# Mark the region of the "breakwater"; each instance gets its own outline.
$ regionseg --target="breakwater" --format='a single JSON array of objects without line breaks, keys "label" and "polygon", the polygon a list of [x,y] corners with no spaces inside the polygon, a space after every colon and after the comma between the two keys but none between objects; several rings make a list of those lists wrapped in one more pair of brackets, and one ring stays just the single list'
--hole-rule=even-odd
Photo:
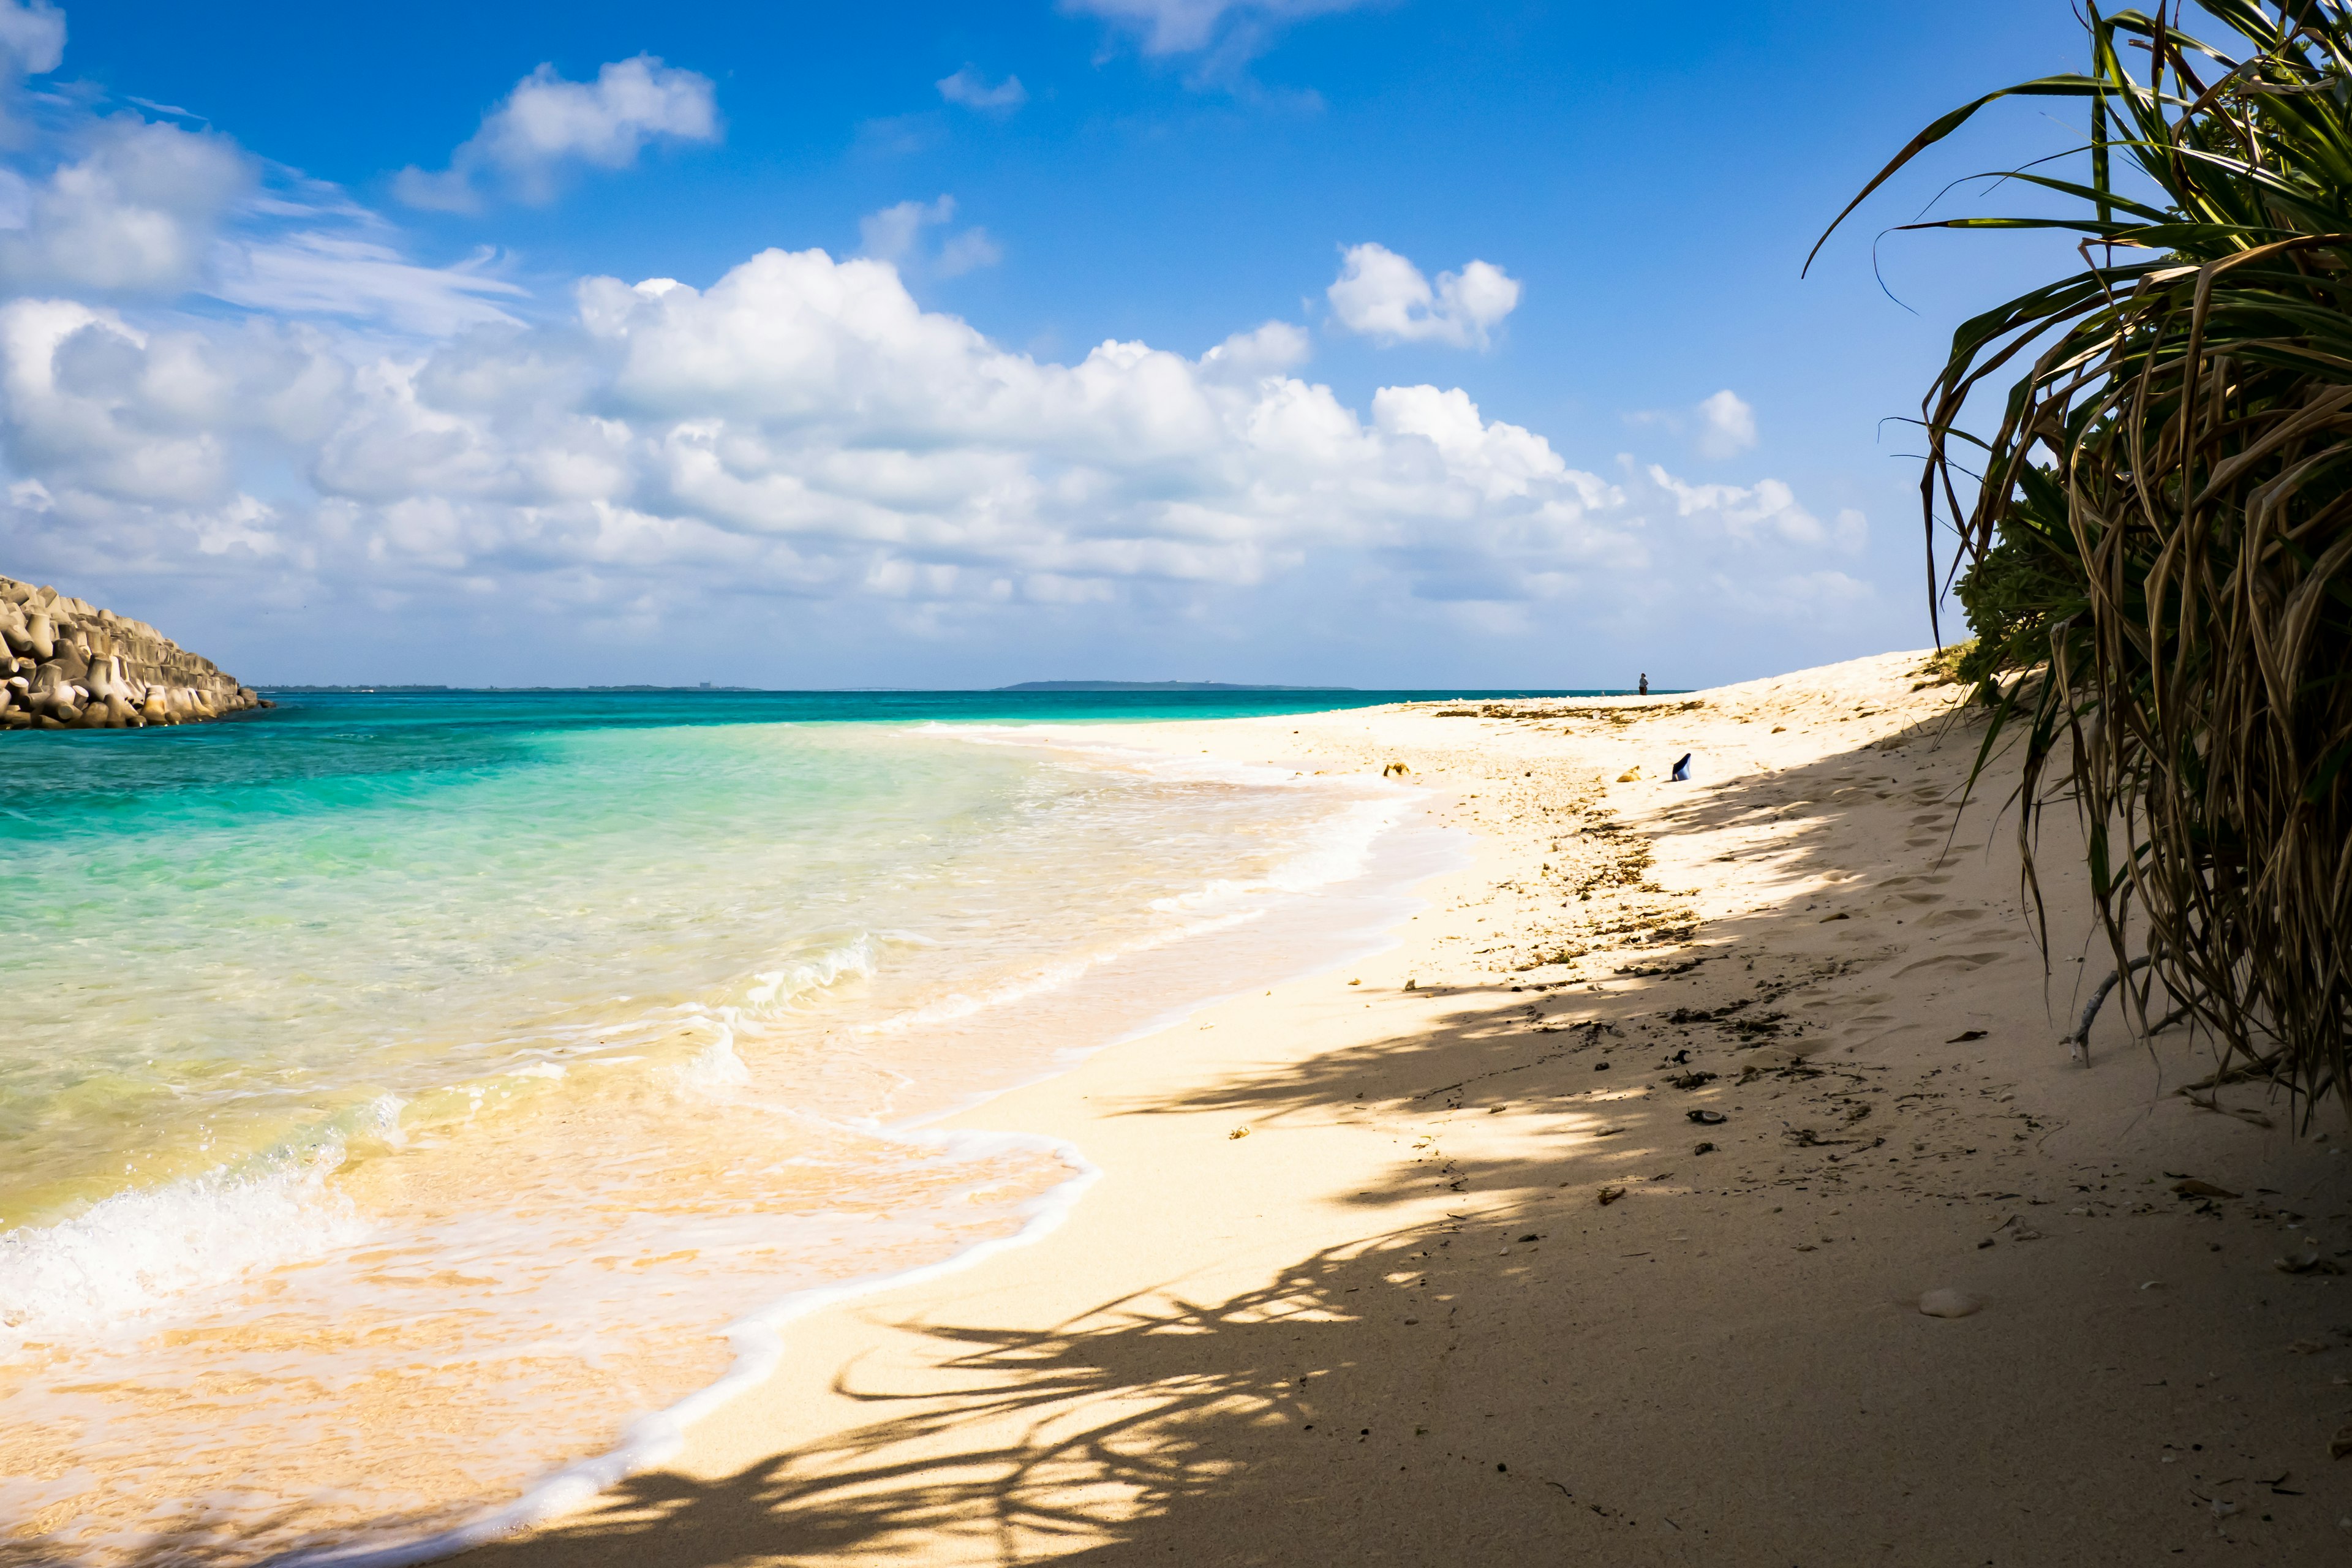
[{"label": "breakwater", "polygon": [[0,576],[0,730],[130,727],[201,721],[269,704],[205,658],[182,647],[149,624],[120,616],[55,590]]}]

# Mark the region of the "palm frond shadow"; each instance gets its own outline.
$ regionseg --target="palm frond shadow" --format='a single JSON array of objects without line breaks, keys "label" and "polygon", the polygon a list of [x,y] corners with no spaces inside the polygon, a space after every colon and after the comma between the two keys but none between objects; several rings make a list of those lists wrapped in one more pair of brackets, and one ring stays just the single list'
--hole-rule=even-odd
[{"label": "palm frond shadow", "polygon": [[[1313,1254],[1263,1286],[1213,1303],[1160,1293],[1106,1304],[1077,1322],[1027,1333],[940,1323],[921,1325],[947,1374],[970,1378],[962,1392],[903,1394],[859,1384],[853,1366],[835,1390],[875,1412],[871,1420],[713,1483],[662,1473],[634,1478],[583,1513],[530,1540],[482,1551],[484,1563],[577,1563],[587,1546],[625,1561],[632,1544],[660,1536],[665,1562],[715,1564],[904,1549],[915,1542],[995,1537],[1002,1561],[1018,1561],[1138,1542],[1168,1513],[1211,1494],[1279,1483],[1265,1466],[1237,1467],[1236,1437],[1268,1424],[1313,1432],[1306,1375],[1350,1358],[1349,1341],[1370,1307],[1344,1304],[1360,1295],[1376,1303],[1400,1290],[1382,1278],[1431,1234],[1418,1227]],[[957,1433],[976,1429],[1018,1432],[1016,1439],[982,1446],[959,1443]]]},{"label": "palm frond shadow", "polygon": [[[1373,1116],[1394,1122],[1504,1104],[1537,1113],[1537,1134],[1485,1152],[1399,1159],[1383,1178],[1332,1198],[1365,1211],[1360,1237],[1308,1253],[1251,1288],[1211,1298],[1176,1284],[1112,1300],[1035,1332],[893,1316],[885,1301],[866,1313],[884,1332],[919,1334],[934,1378],[906,1391],[853,1363],[834,1385],[869,1418],[716,1479],[657,1470],[629,1479],[577,1514],[467,1557],[500,1568],[657,1561],[679,1568],[906,1552],[954,1537],[998,1561],[1075,1563],[1165,1553],[1169,1539],[1199,1540],[1233,1519],[1283,1512],[1364,1426],[1392,1426],[1447,1329],[1409,1276],[1444,1247],[1463,1293],[1516,1289],[1523,1263],[1454,1242],[1472,1228],[1555,1235],[1597,1213],[1594,1188],[1620,1184],[1633,1194],[1612,1221],[1698,1174],[1685,1098],[1671,1091],[1595,1105],[1595,1087],[1636,1088],[1693,1037],[1660,1024],[1675,1007],[1711,1008],[1755,985],[1738,956],[1781,910],[1704,926],[1695,943],[1628,949],[1611,962],[1633,978],[1608,993],[1529,987],[1507,978],[1388,1005],[1429,1009],[1380,1038],[1193,1091],[1131,1100],[1117,1115],[1215,1110],[1268,1128],[1286,1117]],[[1879,781],[1881,757],[1852,751],[1808,766],[1697,789],[1662,821],[1668,833],[1724,826],[1761,806]],[[1827,814],[1790,822],[1772,879],[1790,897],[1839,860],[1837,816]],[[171,1564],[254,1560],[253,1541],[299,1541],[301,1521],[289,1515],[238,1544],[199,1531],[152,1543],[145,1560]],[[1585,1510],[1534,1485],[1492,1503],[1539,1539]],[[1432,1346],[1411,1364],[1386,1364],[1404,1317],[1425,1316]],[[1751,1056],[1700,1025],[1697,1060],[1730,1075]],[[1905,745],[1973,745],[1937,721],[1902,737]],[[1923,870],[1951,851],[1942,839],[1917,851]],[[1445,1212],[1459,1194],[1477,1202],[1475,1221]]]},{"label": "palm frond shadow", "polygon": [[[1335,1433],[1314,1391],[1318,1375],[1378,1353],[1367,1324],[1425,1309],[1397,1277],[1471,1223],[1452,1216],[1375,1226],[1360,1240],[1316,1251],[1257,1288],[1210,1301],[1171,1289],[1119,1300],[1042,1332],[1014,1332],[950,1322],[908,1323],[940,1351],[935,1365],[969,1382],[960,1392],[898,1394],[845,1374],[835,1390],[876,1412],[874,1419],[714,1482],[666,1474],[641,1476],[542,1536],[486,1552],[499,1565],[573,1563],[659,1544],[663,1561],[695,1565],[892,1552],[946,1537],[994,1537],[999,1561],[1091,1561],[1158,1545],[1173,1518],[1198,1507],[1243,1517],[1299,1489],[1279,1445],[1307,1446],[1320,1415],[1328,1441],[1360,1440],[1345,1420]],[[1433,1111],[1502,1101],[1556,1116],[1557,1145],[1502,1157],[1411,1163],[1349,1200],[1374,1211],[1460,1191],[1478,1195],[1477,1226],[1554,1230],[1568,1214],[1590,1212],[1592,1184],[1643,1183],[1694,1157],[1683,1101],[1671,1095],[1591,1110],[1580,1099],[1598,1080],[1585,1062],[1613,1055],[1625,1079],[1651,1068],[1658,1042],[1605,1032],[1670,1002],[1703,1001],[1751,975],[1665,963],[1661,977],[1609,997],[1580,996],[1577,1010],[1602,1029],[1529,1026],[1530,993],[1506,983],[1448,989],[1418,1026],[1258,1077],[1234,1077],[1203,1092],[1129,1102],[1118,1114],[1229,1111],[1264,1124],[1292,1115]],[[1671,820],[1683,829],[1733,820],[1765,796],[1817,795],[1875,760],[1850,752],[1815,765],[1714,789]],[[1789,835],[1780,879],[1797,886],[1829,855],[1826,819]],[[1972,744],[1941,720],[1903,737],[1908,742]],[[1705,933],[1694,954],[1727,953],[1747,932]],[[959,1441],[965,1431],[1019,1434],[984,1446]],[[1485,1263],[1497,1280],[1518,1267],[1499,1258]],[[1588,1136],[1602,1121],[1619,1131],[1604,1142]]]}]

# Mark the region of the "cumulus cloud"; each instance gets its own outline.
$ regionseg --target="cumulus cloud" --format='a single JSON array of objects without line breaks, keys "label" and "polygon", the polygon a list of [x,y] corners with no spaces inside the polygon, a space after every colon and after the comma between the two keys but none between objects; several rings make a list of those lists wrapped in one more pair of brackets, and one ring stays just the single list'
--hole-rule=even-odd
[{"label": "cumulus cloud", "polygon": [[944,100],[979,110],[1009,113],[1027,101],[1028,93],[1017,76],[1009,75],[1001,82],[991,86],[975,67],[968,63],[954,73],[937,81],[935,86]]},{"label": "cumulus cloud", "polygon": [[1311,358],[1311,345],[1307,332],[1302,328],[1278,321],[1270,321],[1249,331],[1234,333],[1202,355],[1202,373],[1213,378],[1254,380],[1265,375],[1286,373]]},{"label": "cumulus cloud", "polygon": [[1728,389],[1723,389],[1700,401],[1695,411],[1697,423],[1696,446],[1700,456],[1712,459],[1726,459],[1756,446],[1758,438],[1753,407]]},{"label": "cumulus cloud", "polygon": [[45,508],[66,506],[80,514],[121,515],[122,507],[225,508],[251,519],[257,504],[240,493],[239,452],[300,452],[328,437],[344,416],[352,371],[324,336],[313,330],[257,323],[235,331],[148,331],[112,312],[58,299],[19,299],[0,308],[0,444],[12,471],[37,484]]},{"label": "cumulus cloud", "polygon": [[446,171],[404,170],[395,178],[394,194],[411,205],[442,210],[474,211],[490,191],[502,191],[531,204],[551,201],[570,172],[583,166],[619,171],[634,164],[646,145],[655,141],[712,142],[720,136],[712,82],[697,72],[667,66],[653,56],[604,64],[593,82],[571,82],[543,63],[486,115],[478,132],[457,149]]},{"label": "cumulus cloud", "polygon": [[16,290],[58,289],[117,293],[175,293],[195,285],[202,277],[215,233],[230,206],[254,183],[251,162],[226,139],[122,115],[87,127],[79,153],[37,183],[15,176],[13,226],[0,232],[0,279]]},{"label": "cumulus cloud", "polygon": [[904,201],[865,216],[859,221],[862,254],[906,270],[922,269],[940,277],[951,277],[1000,261],[1003,253],[982,226],[971,226],[946,237],[933,252],[924,249],[925,230],[950,224],[957,207],[952,196],[943,194],[931,202]]},{"label": "cumulus cloud", "polygon": [[1862,512],[1848,509],[1838,513],[1834,528],[1826,526],[1797,502],[1790,487],[1777,479],[1766,479],[1751,486],[1688,483],[1675,477],[1659,465],[1647,465],[1646,475],[1661,494],[1671,499],[1681,517],[1708,519],[1712,531],[1723,537],[1748,544],[1769,539],[1804,546],[1835,545],[1851,551],[1861,548],[1866,527]]},{"label": "cumulus cloud", "polygon": [[1140,599],[1165,604],[1311,580],[1328,594],[1397,597],[1486,628],[1542,625],[1528,606],[1580,602],[1595,616],[1643,602],[1643,583],[1685,594],[1687,558],[1744,559],[1742,583],[1802,579],[1838,542],[1779,481],[1703,486],[1628,462],[1612,478],[1577,468],[1533,430],[1487,416],[1464,389],[1422,384],[1380,388],[1362,410],[1296,374],[1308,343],[1297,326],[1270,321],[1193,356],[1114,340],[1066,364],[1005,349],[956,317],[921,308],[887,261],[772,249],[699,290],[672,280],[585,279],[566,321],[473,328],[420,352],[384,353],[319,327],[189,325],[164,332],[68,300],[21,299],[0,310],[0,437],[22,520],[112,552],[272,563],[271,570],[443,604],[491,589],[621,616],[651,598],[700,605],[717,592],[890,605],[907,628],[1020,606],[1064,616]]},{"label": "cumulus cloud", "polygon": [[42,75],[56,69],[62,61],[67,35],[66,16],[47,0],[0,0],[0,68],[15,76]]},{"label": "cumulus cloud", "polygon": [[1686,443],[1696,457],[1713,461],[1727,459],[1754,447],[1759,440],[1754,407],[1727,387],[1685,408],[1642,411],[1626,416],[1632,425],[1662,427]]},{"label": "cumulus cloud", "polygon": [[1491,332],[1517,305],[1522,285],[1494,266],[1479,259],[1469,262],[1460,273],[1441,273],[1433,285],[1410,260],[1373,242],[1346,248],[1339,275],[1327,291],[1336,321],[1346,330],[1383,342],[1430,342],[1483,349],[1489,345]]},{"label": "cumulus cloud", "polygon": [[[980,625],[1090,626],[1124,647],[1151,615],[1236,635],[1276,626],[1297,645],[1418,616],[1447,637],[1538,637],[1702,591],[1753,619],[1822,616],[1859,602],[1823,557],[1860,548],[1865,524],[1851,510],[1823,525],[1779,481],[1701,485],[1623,459],[1606,476],[1579,468],[1533,430],[1487,416],[1461,387],[1389,385],[1353,405],[1302,374],[1313,343],[1301,325],[1268,321],[1192,355],[1113,339],[1067,363],[1013,350],[914,300],[906,283],[995,261],[996,246],[943,195],[869,214],[861,258],[768,250],[700,290],[670,279],[586,279],[551,316],[488,249],[450,266],[417,260],[377,214],[197,127],[69,113],[45,119],[48,143],[0,174],[0,543],[20,571],[139,575],[195,595],[184,608],[235,604],[237,626],[319,605],[320,646],[346,647],[373,623],[388,648],[470,647],[457,627],[513,636],[520,605],[571,633],[629,628],[627,672],[731,602],[788,600],[859,637],[938,638]],[[578,84],[537,72],[492,114],[429,194],[540,195],[569,167],[626,165],[655,138],[711,130],[708,83],[647,107],[631,85],[661,89],[667,68],[641,59]],[[1338,323],[1383,340],[1484,344],[1517,301],[1518,284],[1483,262],[1431,281],[1378,246],[1354,248],[1330,298]],[[0,54],[50,59],[37,28],[25,45],[0,0]],[[1737,441],[1753,416],[1727,393],[1700,410]],[[973,75],[970,98],[1003,93]]]}]

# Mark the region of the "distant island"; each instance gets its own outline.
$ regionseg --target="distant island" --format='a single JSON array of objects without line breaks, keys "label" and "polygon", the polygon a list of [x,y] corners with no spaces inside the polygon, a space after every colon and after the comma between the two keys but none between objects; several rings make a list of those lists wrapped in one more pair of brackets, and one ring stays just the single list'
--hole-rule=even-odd
[{"label": "distant island", "polygon": [[1099,692],[1120,691],[1211,692],[1340,692],[1359,689],[1348,687],[1243,684],[1201,681],[1145,681],[1066,680],[1025,682],[994,689],[1003,692]]}]

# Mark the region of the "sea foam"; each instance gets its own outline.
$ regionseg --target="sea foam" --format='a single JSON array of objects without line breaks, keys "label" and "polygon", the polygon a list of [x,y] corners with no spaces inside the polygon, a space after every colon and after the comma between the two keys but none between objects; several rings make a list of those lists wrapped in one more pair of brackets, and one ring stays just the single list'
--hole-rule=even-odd
[{"label": "sea foam", "polygon": [[[259,1271],[316,1257],[364,1237],[369,1226],[327,1180],[344,1157],[340,1144],[326,1142],[236,1173],[218,1173],[110,1195],[69,1220],[0,1233],[0,1354],[43,1342],[89,1342],[126,1326],[144,1325],[200,1295]],[[395,1105],[383,1111],[386,1121],[396,1120]]]}]

